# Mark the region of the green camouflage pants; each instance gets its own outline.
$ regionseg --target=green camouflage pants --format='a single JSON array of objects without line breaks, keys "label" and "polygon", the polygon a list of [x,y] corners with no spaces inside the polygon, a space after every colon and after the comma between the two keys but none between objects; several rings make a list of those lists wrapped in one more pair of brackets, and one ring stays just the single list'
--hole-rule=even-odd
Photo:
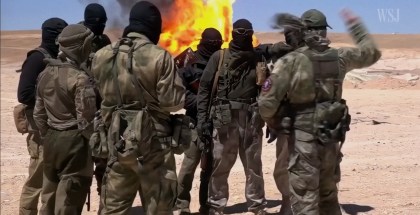
[{"label": "green camouflage pants", "polygon": [[335,170],[337,166],[338,144],[336,143],[323,144],[316,140],[312,134],[296,129],[291,136],[291,140],[293,145],[290,151],[289,171],[290,189],[292,194],[291,199],[293,213],[296,215],[341,215],[337,194],[336,180],[335,175]]},{"label": "green camouflage pants", "polygon": [[43,171],[43,147],[41,144],[41,139],[38,133],[29,133],[26,140],[27,142],[27,147],[30,157],[29,170],[29,174],[28,178],[23,186],[22,191],[20,198],[19,213],[21,215],[34,215],[38,214],[38,203],[42,187]]},{"label": "green camouflage pants", "polygon": [[285,197],[289,198],[291,194],[290,192],[289,185],[289,179],[287,167],[288,167],[288,159],[289,155],[288,146],[289,141],[288,140],[289,136],[281,134],[277,136],[276,149],[276,161],[273,173],[274,178],[276,185],[278,189],[281,193],[283,197]]},{"label": "green camouflage pants", "polygon": [[213,134],[213,172],[210,179],[209,198],[208,202],[211,208],[221,213],[226,206],[229,198],[228,176],[237,158],[238,152],[243,165],[246,178],[245,189],[245,194],[248,205],[248,211],[255,212],[264,208],[266,204],[264,185],[264,181],[262,171],[261,153],[262,147],[262,125],[254,129],[250,122],[250,116],[249,112],[241,110],[232,110],[232,122],[220,128],[214,129]]},{"label": "green camouflage pants", "polygon": [[44,138],[44,177],[42,195],[42,203],[41,214],[46,215],[54,215],[81,214],[83,209],[92,180],[93,170],[93,166],[90,148],[88,141],[79,130],[57,131],[50,128]]},{"label": "green camouflage pants", "polygon": [[[190,147],[184,152],[184,158],[179,172],[178,179],[178,195],[176,204],[176,208],[183,212],[187,212],[190,213],[190,205],[191,197],[190,193],[196,169],[201,160],[202,156],[201,155],[202,153],[197,146],[197,140],[190,143]],[[200,177],[199,200],[201,209],[205,209],[207,207],[208,187],[209,182],[211,174],[212,165],[211,160],[211,153],[208,153],[204,169],[201,170]]]},{"label": "green camouflage pants", "polygon": [[137,194],[140,195],[143,207],[147,215],[164,215],[173,214],[172,210],[175,206],[177,183],[175,158],[170,148],[167,147],[163,149],[160,140],[154,139],[152,143],[152,149],[137,166],[126,166],[110,159],[110,163],[103,180],[103,185],[101,197],[104,207],[101,214],[118,215],[129,214],[131,208]]}]

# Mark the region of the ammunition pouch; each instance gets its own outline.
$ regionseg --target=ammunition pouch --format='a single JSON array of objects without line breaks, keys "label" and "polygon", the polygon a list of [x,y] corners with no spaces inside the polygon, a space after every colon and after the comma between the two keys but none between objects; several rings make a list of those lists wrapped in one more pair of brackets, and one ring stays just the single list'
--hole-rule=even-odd
[{"label": "ammunition pouch", "polygon": [[176,115],[171,115],[171,124],[173,129],[172,132],[171,145],[172,151],[176,154],[182,154],[189,146],[193,139],[197,140],[197,134],[194,129],[196,124],[194,120],[188,116],[181,114],[174,114]]},{"label": "ammunition pouch", "polygon": [[122,165],[133,166],[133,165],[137,166],[138,162],[145,155],[150,152],[152,139],[156,135],[156,131],[154,123],[147,109],[137,110],[131,110],[117,109],[113,114],[111,124],[108,133],[108,146],[115,149],[117,159]]},{"label": "ammunition pouch", "polygon": [[351,117],[349,114],[349,110],[345,100],[341,99],[342,100],[333,102],[329,101],[316,104],[314,116],[315,134],[319,140],[323,143],[327,143],[344,142],[345,140],[346,132],[350,130]]},{"label": "ammunition pouch", "polygon": [[223,126],[231,123],[232,121],[231,109],[230,104],[220,104],[222,105],[217,105],[212,107],[211,113],[212,113],[211,117],[213,125],[213,128],[218,129],[216,128],[220,128]]},{"label": "ammunition pouch", "polygon": [[105,159],[107,158],[109,153],[107,139],[107,134],[104,123],[98,111],[94,120],[94,131],[89,140],[89,144],[92,151],[92,156],[96,157],[97,158],[101,158]]},{"label": "ammunition pouch", "polygon": [[16,128],[19,133],[24,134],[29,132],[29,124],[26,113],[25,108],[26,110],[27,106],[23,104],[19,104],[15,106],[13,111],[13,115]]}]

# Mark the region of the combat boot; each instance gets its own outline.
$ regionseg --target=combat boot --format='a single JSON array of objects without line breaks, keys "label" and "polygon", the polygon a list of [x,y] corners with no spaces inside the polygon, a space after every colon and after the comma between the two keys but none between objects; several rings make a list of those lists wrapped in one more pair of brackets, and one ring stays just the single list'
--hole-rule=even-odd
[{"label": "combat boot", "polygon": [[280,215],[293,215],[291,207],[291,203],[290,198],[289,196],[282,196],[282,203],[281,208],[279,214]]}]

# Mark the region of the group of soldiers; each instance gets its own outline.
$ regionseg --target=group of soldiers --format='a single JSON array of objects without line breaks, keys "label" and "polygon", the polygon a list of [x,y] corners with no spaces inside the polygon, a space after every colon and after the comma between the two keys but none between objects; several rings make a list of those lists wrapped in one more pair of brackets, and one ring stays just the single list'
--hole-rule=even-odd
[{"label": "group of soldiers", "polygon": [[[222,214],[229,200],[228,176],[239,154],[245,174],[245,195],[249,212],[266,215],[266,202],[261,159],[263,128],[267,124],[266,136],[269,143],[276,141],[276,161],[273,174],[278,188],[282,195],[281,215],[294,214],[300,215],[341,214],[336,185],[340,177],[339,165],[342,155],[340,150],[350,123],[348,108],[342,96],[342,87],[345,74],[352,69],[370,66],[380,59],[381,54],[360,18],[348,11],[343,12],[343,18],[357,47],[332,49],[327,36],[327,20],[323,13],[314,9],[308,10],[299,17],[288,14],[277,14],[276,24],[284,30],[285,42],[253,46],[252,39],[254,31],[251,22],[242,18],[233,23],[232,38],[227,49],[222,49],[223,39],[218,29],[207,28],[202,33],[200,42],[191,59],[182,63],[176,62],[169,52],[157,45],[162,31],[162,18],[159,9],[150,2],[140,1],[131,8],[128,26],[124,29],[122,39],[112,43],[104,33],[107,17],[103,7],[96,3],[86,6],[84,22],[68,25],[63,19],[51,18],[42,24],[42,42],[39,47],[29,52],[23,65],[18,90],[18,101],[24,105],[29,128],[27,142],[30,156],[29,177],[23,186],[18,214],[36,214],[39,197],[42,203],[40,214],[81,214],[95,175],[100,200],[98,214],[128,214],[138,193],[146,214],[190,214],[191,191],[195,170],[201,162],[199,201],[199,214]],[[181,148],[184,158],[178,175],[174,156]],[[177,118],[170,114],[184,108],[186,113]],[[181,130],[174,126],[174,121],[181,119]],[[175,132],[185,132],[176,138]]]}]

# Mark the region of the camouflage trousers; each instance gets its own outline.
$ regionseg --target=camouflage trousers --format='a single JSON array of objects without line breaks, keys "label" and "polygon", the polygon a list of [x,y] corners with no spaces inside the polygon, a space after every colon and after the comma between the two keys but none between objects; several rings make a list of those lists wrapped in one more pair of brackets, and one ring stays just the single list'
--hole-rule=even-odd
[{"label": "camouflage trousers", "polygon": [[163,144],[158,139],[154,139],[152,143],[152,150],[135,166],[130,166],[124,165],[114,160],[111,156],[103,181],[101,199],[103,206],[102,214],[117,215],[129,214],[131,208],[137,194],[139,192],[143,208],[147,215],[164,215],[173,214],[172,210],[174,209],[177,192],[177,182],[175,158],[173,153],[168,146],[162,148]]},{"label": "camouflage trousers", "polygon": [[262,170],[261,154],[262,148],[262,126],[258,126],[258,128],[254,128],[249,121],[250,115],[249,111],[237,110],[232,110],[232,122],[219,128],[214,129],[213,134],[213,172],[210,179],[209,198],[208,202],[211,208],[221,213],[227,204],[229,196],[228,177],[233,166],[237,158],[238,153],[244,168],[246,178],[245,189],[245,194],[248,205],[249,212],[256,212],[264,208],[266,204],[263,175]]},{"label": "camouflage trousers", "polygon": [[291,194],[290,192],[289,185],[289,179],[287,167],[288,167],[288,160],[289,156],[288,145],[290,141],[288,141],[289,137],[288,135],[281,134],[277,136],[276,149],[276,160],[273,175],[276,185],[283,197],[289,198]]},{"label": "camouflage trousers", "polygon": [[87,140],[79,130],[57,131],[50,128],[44,138],[44,178],[42,190],[42,206],[40,214],[47,215],[54,215],[81,214],[92,182],[93,166],[90,147]]},{"label": "camouflage trousers", "polygon": [[205,210],[207,206],[208,190],[208,186],[211,174],[212,166],[211,157],[211,153],[208,153],[205,158],[202,159],[202,151],[200,151],[197,145],[198,140],[191,142],[189,147],[184,153],[184,157],[178,176],[178,195],[176,204],[176,208],[182,212],[186,212],[191,213],[189,208],[191,199],[190,191],[191,191],[195,171],[200,161],[206,163],[201,163],[202,169],[201,168],[200,179],[199,195],[200,211]]},{"label": "camouflage trousers", "polygon": [[334,143],[324,144],[318,141],[312,134],[296,129],[291,134],[292,147],[290,151],[289,174],[290,190],[292,194],[291,199],[293,213],[296,215],[341,215],[341,212],[338,200],[335,173],[337,165],[338,147],[338,143]]},{"label": "camouflage trousers", "polygon": [[19,215],[34,215],[38,214],[38,205],[40,194],[42,189],[43,169],[43,147],[41,143],[41,139],[39,133],[29,133],[26,139],[27,143],[27,148],[30,156],[29,171],[29,175],[22,189],[19,205]]}]

